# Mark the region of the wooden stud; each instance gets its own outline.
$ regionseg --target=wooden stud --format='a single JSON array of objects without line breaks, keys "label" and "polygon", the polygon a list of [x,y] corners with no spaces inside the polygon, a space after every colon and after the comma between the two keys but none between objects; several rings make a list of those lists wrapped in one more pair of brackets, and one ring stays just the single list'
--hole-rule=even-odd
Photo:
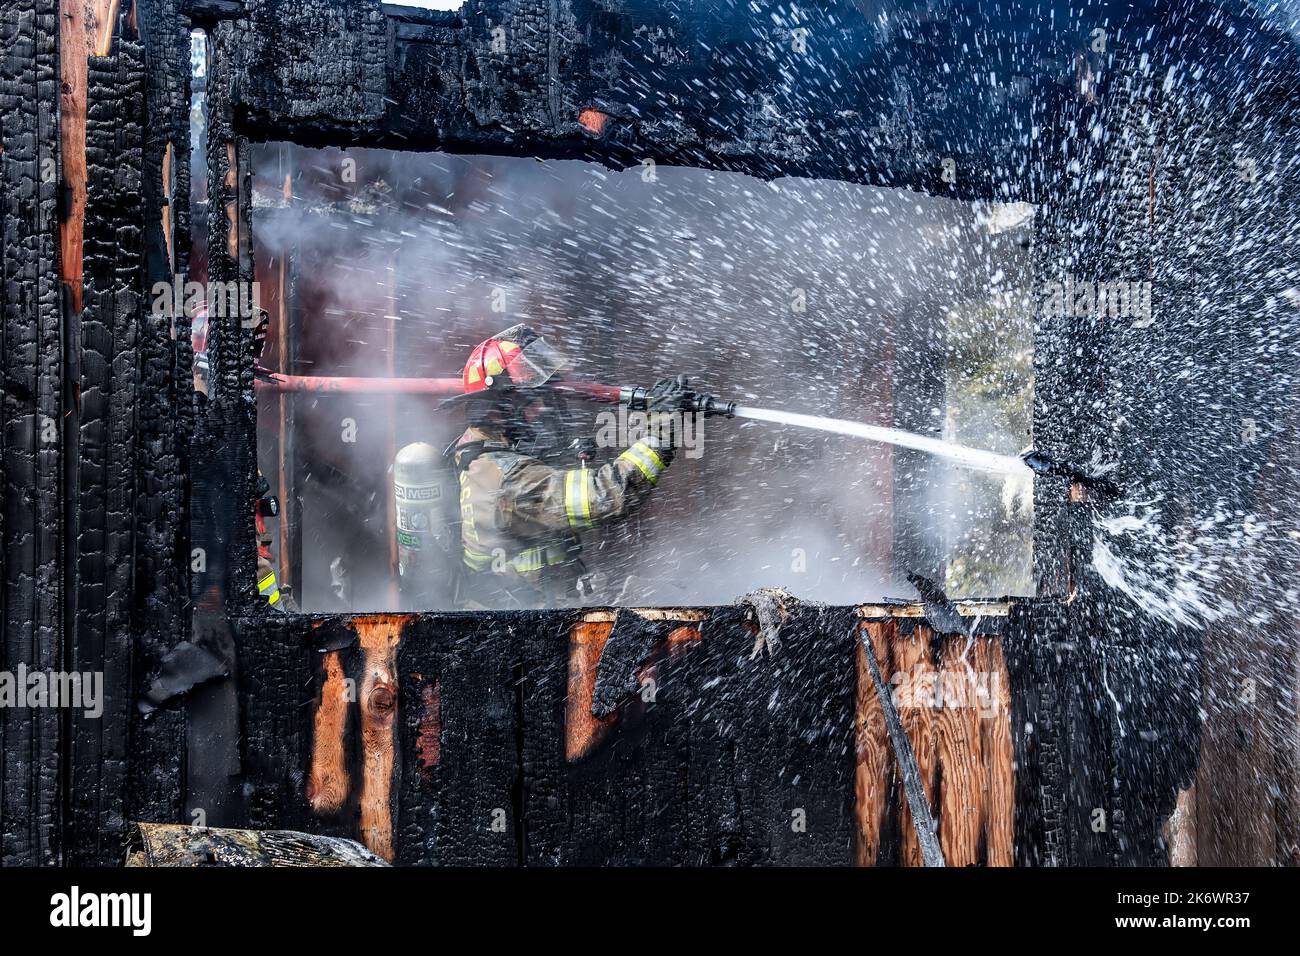
[{"label": "wooden stud", "polygon": [[312,760],[307,789],[307,800],[316,815],[329,815],[339,812],[351,787],[346,762],[346,732],[349,698],[340,651],[329,651],[324,656],[325,678],[323,684],[321,698],[314,716]]},{"label": "wooden stud", "polygon": [[940,786],[938,819],[940,841],[946,864],[955,868],[979,864],[984,832],[987,781],[981,745],[980,713],[976,691],[979,678],[975,671],[979,661],[972,655],[977,639],[959,635],[949,635],[941,638],[940,663],[935,690],[934,731],[937,752]]},{"label": "wooden stud", "polygon": [[[892,756],[883,711],[868,668],[864,642],[858,640],[855,653],[856,678],[855,738],[856,742],[855,783],[855,812],[856,820],[855,863],[860,866],[874,866],[878,858],[884,822],[889,803],[889,776],[892,765]],[[897,626],[893,621],[864,623],[862,627],[871,643],[882,677],[888,682],[891,674],[891,649],[897,634]]]},{"label": "wooden stud", "polygon": [[[912,744],[921,778],[933,814],[937,815],[935,804],[937,757],[933,712],[934,683],[936,676],[930,650],[932,630],[924,624],[917,624],[910,635],[900,635],[894,643],[895,672],[903,674],[903,681],[896,694],[896,701],[904,729]],[[905,866],[920,867],[924,865],[921,849],[907,803],[902,800],[900,808],[900,827],[902,835],[901,863]]]},{"label": "wooden stud", "polygon": [[395,665],[396,651],[407,616],[395,613],[353,617],[352,626],[358,635],[362,654],[362,682],[360,690],[362,747],[364,756],[360,808],[362,844],[385,860],[392,861],[394,853],[392,838],[392,795],[396,770],[394,730],[398,699],[398,688]]}]

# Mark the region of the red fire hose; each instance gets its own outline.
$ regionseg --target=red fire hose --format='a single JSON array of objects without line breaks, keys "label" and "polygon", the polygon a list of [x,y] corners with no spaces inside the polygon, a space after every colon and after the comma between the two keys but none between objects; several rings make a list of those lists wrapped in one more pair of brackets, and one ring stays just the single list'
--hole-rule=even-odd
[{"label": "red fire hose", "polygon": [[[351,377],[290,375],[269,372],[259,375],[255,384],[260,388],[281,392],[309,392],[323,394],[407,394],[441,396],[460,395],[464,389],[460,377],[446,378]],[[557,387],[599,401],[615,403],[621,399],[622,390],[619,386],[574,382],[562,382]]]}]

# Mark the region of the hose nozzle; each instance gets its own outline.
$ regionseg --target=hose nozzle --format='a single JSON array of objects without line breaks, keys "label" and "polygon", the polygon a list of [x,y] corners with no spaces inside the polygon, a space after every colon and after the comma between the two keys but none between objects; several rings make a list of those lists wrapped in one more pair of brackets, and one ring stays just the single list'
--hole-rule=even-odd
[{"label": "hose nozzle", "polygon": [[[708,417],[719,417],[734,418],[737,403],[733,401],[726,401],[714,395],[690,390],[683,398],[680,410]],[[620,401],[631,410],[647,410],[649,389],[635,386],[623,386],[620,390]]]},{"label": "hose nozzle", "polygon": [[1107,498],[1118,498],[1121,490],[1113,481],[1103,475],[1092,473],[1076,463],[1057,460],[1042,452],[1030,448],[1020,456],[1029,468],[1036,473],[1063,477]]}]

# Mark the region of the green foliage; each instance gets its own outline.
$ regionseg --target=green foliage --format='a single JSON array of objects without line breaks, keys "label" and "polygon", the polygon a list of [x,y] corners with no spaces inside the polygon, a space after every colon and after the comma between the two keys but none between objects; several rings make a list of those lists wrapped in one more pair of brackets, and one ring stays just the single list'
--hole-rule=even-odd
[{"label": "green foliage", "polygon": [[[1033,329],[1032,299],[1028,292],[1015,292],[962,303],[950,310],[947,329],[947,400],[945,437],[958,443],[1006,454],[1017,454],[1032,443]],[[953,519],[945,590],[952,596],[992,596],[1033,593],[1031,561],[1032,533],[1031,487],[1022,482],[1009,487],[995,476],[966,475],[953,477],[948,490]]]}]

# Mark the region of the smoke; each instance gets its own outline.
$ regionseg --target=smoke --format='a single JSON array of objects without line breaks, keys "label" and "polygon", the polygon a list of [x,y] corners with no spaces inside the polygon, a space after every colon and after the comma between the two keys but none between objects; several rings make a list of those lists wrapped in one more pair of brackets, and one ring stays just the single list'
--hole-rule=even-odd
[{"label": "smoke", "polygon": [[[477,341],[516,322],[527,322],[577,361],[574,377],[616,384],[648,384],[678,373],[731,400],[940,434],[944,419],[945,317],[954,303],[986,295],[1006,263],[1008,246],[968,204],[842,183],[798,180],[764,183],[742,175],[663,167],[613,172],[591,164],[371,151],[307,150],[271,145],[259,149],[254,227],[259,262],[291,261],[298,374],[453,376]],[[896,564],[894,525],[905,512],[941,552],[951,545],[926,494],[895,495],[895,454],[885,446],[768,425],[709,419],[700,458],[679,457],[654,494],[631,520],[590,537],[583,559],[631,603],[704,604],[726,601],[757,586],[780,583],[804,599],[846,602],[910,593],[890,572]],[[454,419],[427,399],[340,396],[299,399],[295,438],[303,486],[304,606],[332,606],[327,564],[341,553],[354,573],[349,604],[380,609],[392,603],[385,508],[392,446],[422,439],[440,446],[456,437]],[[347,417],[357,422],[353,443],[340,438]],[[282,200],[284,175],[293,176],[292,202]],[[264,429],[264,471],[275,434]],[[593,434],[599,406],[589,410]]]}]

